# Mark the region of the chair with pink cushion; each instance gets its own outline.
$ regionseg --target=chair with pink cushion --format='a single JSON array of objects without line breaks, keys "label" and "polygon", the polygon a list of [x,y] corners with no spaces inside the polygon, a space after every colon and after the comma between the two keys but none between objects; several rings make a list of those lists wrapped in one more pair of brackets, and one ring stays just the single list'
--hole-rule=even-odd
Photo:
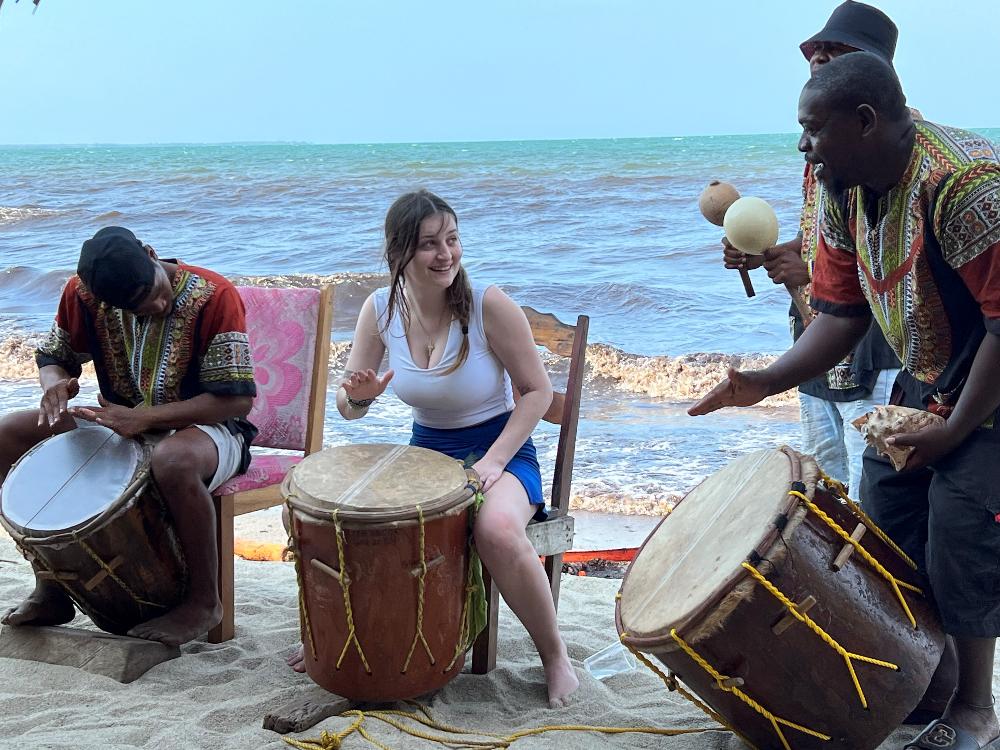
[{"label": "chair with pink cushion", "polygon": [[244,305],[253,361],[257,395],[248,418],[260,431],[252,445],[262,448],[293,450],[296,454],[263,454],[256,452],[247,473],[234,477],[215,491],[219,561],[219,583],[224,619],[208,633],[208,641],[216,644],[234,637],[234,516],[282,504],[280,485],[289,470],[305,456],[321,449],[325,414],[333,296],[332,286],[319,289],[289,288],[238,287]]}]

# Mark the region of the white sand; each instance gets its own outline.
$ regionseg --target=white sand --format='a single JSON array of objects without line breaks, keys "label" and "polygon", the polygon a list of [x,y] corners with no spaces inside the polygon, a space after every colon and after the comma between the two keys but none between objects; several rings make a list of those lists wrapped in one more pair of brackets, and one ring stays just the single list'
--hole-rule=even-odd
[{"label": "white sand", "polygon": [[[284,563],[254,563],[236,560],[237,637],[220,646],[197,642],[183,646],[183,657],[157,666],[129,686],[71,668],[0,658],[0,748],[213,748],[288,748],[279,736],[260,727],[264,715],[294,698],[301,689],[312,684],[306,676],[293,673],[283,661],[299,639],[295,576],[291,565]],[[506,733],[548,724],[631,726],[649,725],[667,728],[710,727],[713,722],[679,696],[665,692],[659,679],[644,670],[618,675],[600,683],[582,669],[582,659],[614,640],[613,597],[621,582],[564,576],[558,617],[572,658],[580,667],[581,687],[571,708],[547,710],[540,662],[524,630],[508,610],[501,611],[498,668],[487,677],[464,674],[424,702],[442,722],[486,731]],[[725,731],[673,737],[632,734],[611,737],[573,731],[519,739],[518,748],[658,748],[662,750],[736,750],[743,745]],[[0,536],[0,606],[15,604],[31,591],[32,574],[6,535]],[[375,721],[368,728],[388,747],[407,749],[442,747],[407,736]],[[350,724],[348,718],[334,717],[297,737],[317,737],[323,728],[335,733]],[[895,733],[882,747],[899,748],[915,731]],[[347,749],[374,747],[355,734],[344,742]]]}]

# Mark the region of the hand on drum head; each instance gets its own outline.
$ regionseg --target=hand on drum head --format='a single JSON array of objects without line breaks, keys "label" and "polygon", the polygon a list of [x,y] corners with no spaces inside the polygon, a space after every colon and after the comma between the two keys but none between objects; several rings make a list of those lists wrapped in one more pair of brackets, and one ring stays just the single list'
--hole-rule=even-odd
[{"label": "hand on drum head", "polygon": [[502,464],[485,456],[470,467],[479,477],[481,485],[481,492],[486,493],[499,480],[505,468],[505,464]]},{"label": "hand on drum head", "polygon": [[42,427],[47,423],[50,428],[66,415],[68,401],[77,396],[79,392],[79,383],[77,378],[68,378],[59,380],[46,388],[41,399],[38,421],[38,426]]},{"label": "hand on drum head", "polygon": [[729,367],[726,379],[721,382],[709,393],[688,409],[688,414],[692,416],[700,416],[728,406],[751,406],[759,402],[771,394],[759,371],[752,371],[742,372]]},{"label": "hand on drum head", "polygon": [[149,429],[149,424],[142,408],[130,408],[108,402],[102,395],[98,394],[98,399],[100,406],[74,407],[71,412],[73,416],[107,427],[123,437],[133,438]]},{"label": "hand on drum head", "polygon": [[394,370],[390,369],[380,376],[372,369],[352,372],[343,380],[342,384],[348,396],[356,401],[376,398],[383,393],[394,374]]}]

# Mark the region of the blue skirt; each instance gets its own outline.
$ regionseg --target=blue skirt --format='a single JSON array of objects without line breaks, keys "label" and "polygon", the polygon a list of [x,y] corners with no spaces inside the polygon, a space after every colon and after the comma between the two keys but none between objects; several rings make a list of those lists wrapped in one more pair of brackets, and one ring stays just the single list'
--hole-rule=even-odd
[{"label": "blue skirt", "polygon": [[[463,462],[466,468],[471,467],[485,454],[502,432],[510,417],[510,412],[506,412],[477,425],[454,429],[441,429],[424,426],[414,422],[412,428],[411,445],[438,451]],[[544,520],[547,516],[544,506],[545,502],[542,492],[540,471],[535,447],[530,436],[506,466],[504,470],[515,476],[525,489],[530,504],[537,506],[535,520]]]}]

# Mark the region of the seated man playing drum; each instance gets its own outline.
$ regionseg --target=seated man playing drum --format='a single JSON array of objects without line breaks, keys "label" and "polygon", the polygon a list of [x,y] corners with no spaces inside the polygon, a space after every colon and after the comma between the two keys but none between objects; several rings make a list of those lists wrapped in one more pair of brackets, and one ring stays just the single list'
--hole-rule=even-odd
[{"label": "seated man playing drum", "polygon": [[[149,435],[158,440],[151,456],[151,473],[172,517],[189,573],[187,595],[178,607],[129,629],[129,635],[178,645],[202,635],[221,620],[214,508],[210,492],[250,464],[249,446],[257,430],[245,419],[256,393],[242,301],[234,287],[221,275],[174,260],[163,260],[128,229],[107,226],[83,244],[76,274],[65,285],[53,328],[35,352],[43,391],[40,408],[9,414],[0,421],[0,479],[29,448],[48,437],[75,429],[77,418],[102,425],[127,438]],[[73,603],[58,582],[36,575],[36,587],[31,596],[0,619],[6,625],[51,625],[69,622],[75,615]],[[68,402],[78,394],[82,363],[93,360],[100,388],[99,405],[69,408]]]},{"label": "seated man playing drum", "polygon": [[[478,553],[504,598],[526,628],[539,653],[544,668],[550,706],[560,707],[579,684],[558,629],[547,577],[524,530],[529,520],[545,512],[539,467],[530,435],[552,402],[552,388],[533,341],[531,329],[521,309],[496,286],[471,283],[461,263],[463,251],[454,210],[442,199],[424,189],[401,196],[389,209],[385,222],[385,259],[391,276],[390,287],[374,292],[362,306],[347,367],[349,372],[337,394],[337,408],[345,419],[361,419],[395,374],[395,393],[413,409],[412,445],[435,450],[469,463],[481,478],[485,501],[477,515],[473,532]],[[301,650],[288,660],[299,672],[304,669]],[[388,350],[390,370],[378,377],[377,370]],[[512,382],[522,396],[514,403]]]}]

